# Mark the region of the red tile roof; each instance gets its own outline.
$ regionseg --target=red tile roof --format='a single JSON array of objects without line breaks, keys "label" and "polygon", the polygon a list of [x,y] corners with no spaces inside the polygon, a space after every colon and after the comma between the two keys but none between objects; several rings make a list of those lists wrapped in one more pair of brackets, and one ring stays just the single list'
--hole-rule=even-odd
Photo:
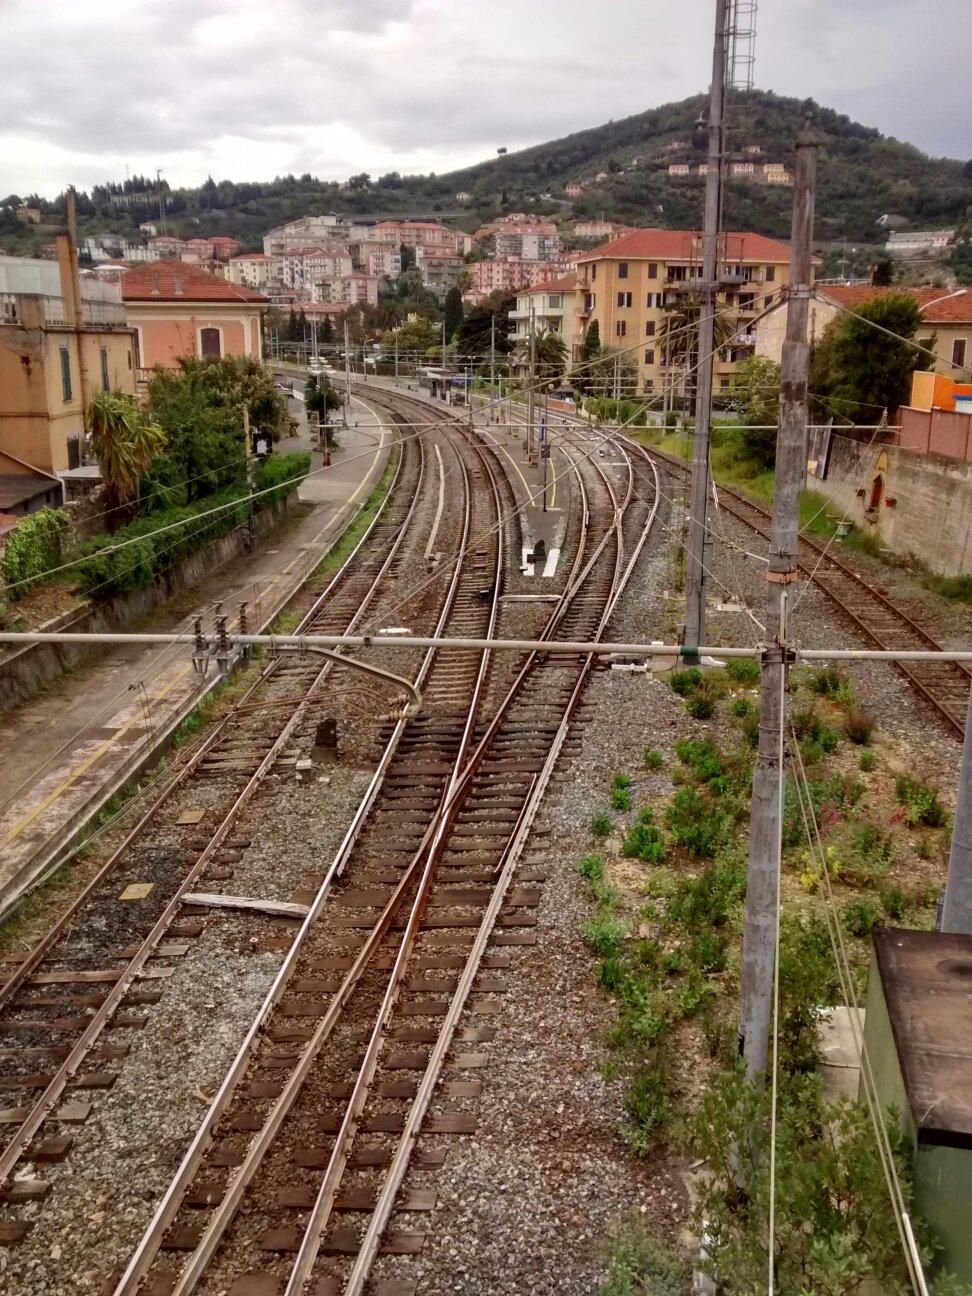
[{"label": "red tile roof", "polygon": [[914,298],[919,305],[923,321],[928,323],[955,324],[972,324],[972,292],[946,289],[939,287],[878,287],[870,285],[826,285],[819,288],[819,293],[838,305],[854,311],[866,303],[889,293],[902,293]]},{"label": "red tile roof", "polygon": [[561,292],[574,291],[577,287],[576,275],[570,274],[554,279],[541,282],[524,291],[530,293]]},{"label": "red tile roof", "polygon": [[[697,231],[675,230],[655,228],[641,228],[624,235],[597,248],[578,254],[578,262],[586,262],[604,259],[639,259],[678,260],[697,259],[701,257],[701,237]],[[780,242],[755,233],[731,231],[726,234],[726,256],[729,261],[776,262],[790,263],[789,248]]]},{"label": "red tile roof", "polygon": [[264,303],[268,300],[265,296],[243,285],[234,284],[210,273],[197,265],[176,260],[162,260],[140,265],[129,270],[122,280],[122,301],[240,301]]}]

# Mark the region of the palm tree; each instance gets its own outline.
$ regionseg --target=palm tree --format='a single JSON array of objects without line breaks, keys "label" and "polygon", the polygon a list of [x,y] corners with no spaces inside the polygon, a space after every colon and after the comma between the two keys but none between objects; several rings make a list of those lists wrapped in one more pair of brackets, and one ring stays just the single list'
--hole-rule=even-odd
[{"label": "palm tree", "polygon": [[[700,290],[690,288],[676,294],[673,299],[665,304],[658,339],[665,366],[670,370],[682,370],[683,381],[687,380],[699,361],[699,328],[703,297]],[[717,356],[732,336],[737,325],[731,312],[717,306],[714,321],[714,343]],[[694,410],[696,384],[691,382],[687,384],[692,394],[692,406]],[[675,376],[673,372],[668,381],[673,385]]]},{"label": "palm tree", "polygon": [[88,412],[94,452],[98,460],[110,513],[118,513],[114,523],[119,522],[121,513],[137,501],[140,481],[152,462],[166,446],[166,437],[161,427],[148,420],[139,409],[133,398],[114,391],[100,391],[92,398]]},{"label": "palm tree", "polygon": [[[568,352],[566,344],[560,333],[544,328],[534,330],[533,339],[534,374],[537,382],[541,384],[553,382],[563,377],[567,367]],[[519,341],[517,359],[521,365],[528,366],[530,361],[530,339],[528,337]]]}]

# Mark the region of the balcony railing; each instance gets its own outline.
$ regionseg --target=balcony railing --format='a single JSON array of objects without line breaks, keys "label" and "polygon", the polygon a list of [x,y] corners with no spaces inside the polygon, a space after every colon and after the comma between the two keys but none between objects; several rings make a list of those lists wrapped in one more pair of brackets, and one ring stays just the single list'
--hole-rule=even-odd
[{"label": "balcony railing", "polygon": [[[0,322],[7,324],[23,324],[25,301],[40,301],[42,321],[46,325],[67,326],[69,322],[66,317],[63,299],[57,296],[36,294],[2,293],[0,297]],[[124,305],[120,301],[102,300],[83,300],[82,307],[84,323],[92,327],[125,327],[126,321]]]}]

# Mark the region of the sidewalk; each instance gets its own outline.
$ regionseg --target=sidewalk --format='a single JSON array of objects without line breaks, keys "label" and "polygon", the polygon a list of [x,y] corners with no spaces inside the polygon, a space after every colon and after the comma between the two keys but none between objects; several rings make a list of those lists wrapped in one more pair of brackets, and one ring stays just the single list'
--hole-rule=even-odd
[{"label": "sidewalk", "polygon": [[[177,725],[214,681],[200,679],[193,670],[188,649],[135,645],[112,648],[4,716],[4,740],[0,753],[0,911],[47,866],[82,823],[92,816],[146,759],[159,740]],[[240,601],[248,602],[250,627],[263,630],[365,501],[384,468],[391,440],[383,428],[349,429],[332,455],[332,467],[300,484],[298,495],[312,510],[265,535],[254,555],[240,555],[153,615],[144,628],[166,633],[185,629],[198,614],[209,624],[217,600],[234,620]],[[277,446],[281,454],[310,448],[302,407],[292,402],[302,430]],[[378,422],[374,412],[356,401],[360,422]],[[321,467],[322,455],[312,450],[311,471]]]}]

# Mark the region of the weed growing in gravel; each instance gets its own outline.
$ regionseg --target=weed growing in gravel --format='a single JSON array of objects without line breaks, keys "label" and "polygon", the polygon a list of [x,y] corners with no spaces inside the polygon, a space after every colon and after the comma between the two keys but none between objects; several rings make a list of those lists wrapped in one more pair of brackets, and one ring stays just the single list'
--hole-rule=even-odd
[{"label": "weed growing in gravel", "polygon": [[844,730],[847,737],[852,743],[866,747],[870,742],[874,731],[875,723],[873,716],[861,707],[852,706],[847,709],[844,719]]},{"label": "weed growing in gravel", "polygon": [[614,809],[622,812],[629,811],[632,805],[632,799],[630,790],[626,787],[622,786],[614,786],[611,790],[611,804]]},{"label": "weed growing in gravel", "polygon": [[752,684],[758,681],[761,675],[761,667],[760,662],[753,658],[730,658],[725,664],[725,674],[728,679],[737,684]]},{"label": "weed growing in gravel", "polygon": [[877,906],[873,901],[860,897],[851,901],[843,907],[841,916],[845,927],[849,934],[853,936],[862,937],[869,935],[873,927],[879,922],[880,914]]},{"label": "weed growing in gravel", "polygon": [[603,857],[595,853],[591,853],[581,858],[578,862],[578,871],[583,879],[589,882],[599,881],[603,878],[604,870],[604,862]]},{"label": "weed growing in gravel", "polygon": [[859,768],[865,772],[870,772],[874,770],[877,763],[877,759],[875,753],[870,750],[866,750],[860,753],[859,762]]},{"label": "weed growing in gravel", "polygon": [[627,1120],[622,1132],[625,1140],[636,1154],[643,1156],[649,1152],[658,1131],[669,1118],[671,1110],[668,1079],[662,1066],[656,1062],[651,1066],[639,1068],[631,1081],[624,1099],[624,1109]]},{"label": "weed growing in gravel", "polygon": [[895,787],[897,801],[904,807],[906,822],[911,826],[923,826],[937,828],[945,826],[948,821],[948,814],[940,799],[938,791],[931,783],[909,773],[901,773],[897,776]]},{"label": "weed growing in gravel", "polygon": [[815,706],[812,704],[793,712],[792,725],[798,740],[805,764],[817,763],[824,755],[833,751],[839,743],[839,734],[827,724]]},{"label": "weed growing in gravel", "polygon": [[669,678],[670,685],[675,692],[684,697],[695,691],[703,681],[702,671],[696,667],[691,667],[683,670],[673,672]]},{"label": "weed growing in gravel", "polygon": [[716,712],[716,701],[719,694],[717,688],[708,680],[703,680],[699,687],[685,698],[685,709],[691,717],[697,719],[710,719]]},{"label": "weed growing in gravel", "polygon": [[893,920],[899,920],[904,917],[906,909],[906,902],[903,894],[899,888],[893,887],[881,890],[880,897],[882,906],[887,917]]},{"label": "weed growing in gravel", "polygon": [[646,769],[650,771],[658,771],[664,766],[665,760],[663,753],[657,748],[645,746],[643,756],[643,762]]},{"label": "weed growing in gravel", "polygon": [[839,669],[832,667],[824,667],[812,673],[809,678],[808,685],[811,691],[819,695],[830,699],[840,705],[851,705],[855,700],[855,694],[852,682]]},{"label": "weed growing in gravel", "polygon": [[609,836],[613,830],[614,826],[614,820],[605,812],[598,812],[592,817],[591,824],[591,835],[597,839],[603,839]]},{"label": "weed growing in gravel", "polygon": [[847,882],[869,887],[883,877],[894,857],[895,847],[893,835],[871,819],[850,819],[839,825],[834,836],[834,842],[840,862],[840,873]]},{"label": "weed growing in gravel", "polygon": [[671,1249],[661,1243],[654,1232],[650,1233],[640,1220],[618,1227],[610,1239],[605,1280],[600,1289],[599,1296],[689,1296],[691,1279],[689,1265]]},{"label": "weed growing in gravel", "polygon": [[736,697],[730,702],[729,707],[731,714],[738,718],[745,718],[752,714],[755,709],[753,703],[748,699],[744,697]]},{"label": "weed growing in gravel", "polygon": [[646,806],[639,811],[636,822],[629,831],[621,847],[621,855],[631,858],[637,858],[651,864],[659,864],[666,856],[666,846],[660,830],[654,825],[652,811]]},{"label": "weed growing in gravel", "polygon": [[622,772],[615,772],[612,776],[612,788],[619,789],[629,789],[632,784],[632,780],[630,776]]},{"label": "weed growing in gravel", "polygon": [[625,926],[619,921],[603,915],[599,915],[582,926],[583,937],[595,954],[604,959],[617,956],[625,936]]},{"label": "weed growing in gravel", "polygon": [[693,787],[684,787],[679,789],[673,800],[667,807],[665,813],[666,821],[672,841],[702,859],[712,858],[725,843],[729,828],[729,818],[725,812]]}]

